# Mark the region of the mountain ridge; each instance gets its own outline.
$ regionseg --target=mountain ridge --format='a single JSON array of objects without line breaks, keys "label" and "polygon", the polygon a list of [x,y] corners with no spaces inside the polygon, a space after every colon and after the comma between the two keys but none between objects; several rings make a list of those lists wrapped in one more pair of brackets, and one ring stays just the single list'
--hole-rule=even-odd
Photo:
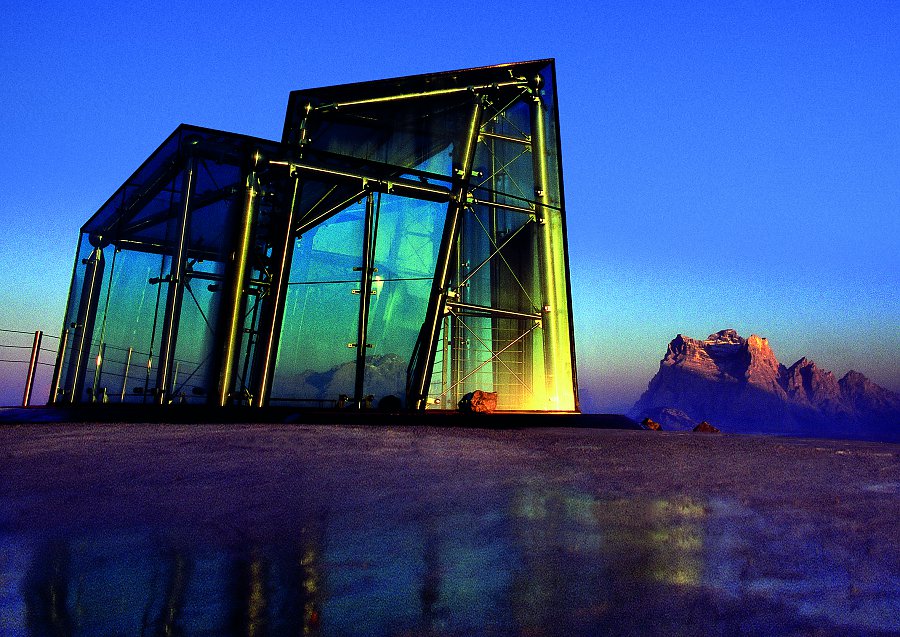
[{"label": "mountain ridge", "polygon": [[658,370],[629,414],[639,419],[650,417],[670,429],[683,430],[692,422],[709,421],[725,430],[753,433],[783,433],[900,439],[900,396],[878,385],[859,372],[850,369],[841,379],[804,356],[788,367],[779,362],[766,338],[753,334],[747,338],[742,337],[733,329],[723,329],[702,340],[678,334],[669,344]]}]

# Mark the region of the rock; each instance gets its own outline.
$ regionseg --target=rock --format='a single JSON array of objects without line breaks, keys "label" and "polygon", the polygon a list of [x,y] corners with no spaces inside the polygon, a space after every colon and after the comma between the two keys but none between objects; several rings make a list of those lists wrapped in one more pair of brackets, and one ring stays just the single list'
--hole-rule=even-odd
[{"label": "rock", "polygon": [[697,421],[681,410],[669,407],[652,409],[641,414],[639,414],[645,418],[652,420],[660,424],[663,429],[669,431],[691,431],[697,423]]},{"label": "rock", "polygon": [[720,433],[720,430],[712,425],[708,421],[703,421],[696,426],[693,430],[693,432],[710,433]]},{"label": "rock", "polygon": [[458,406],[460,411],[471,413],[491,413],[496,410],[498,393],[494,392],[488,392],[481,390],[475,390],[475,391],[465,395],[459,402]]},{"label": "rock", "polygon": [[641,423],[642,428],[648,430],[658,431],[662,430],[662,426],[657,422],[648,417],[644,419]]}]

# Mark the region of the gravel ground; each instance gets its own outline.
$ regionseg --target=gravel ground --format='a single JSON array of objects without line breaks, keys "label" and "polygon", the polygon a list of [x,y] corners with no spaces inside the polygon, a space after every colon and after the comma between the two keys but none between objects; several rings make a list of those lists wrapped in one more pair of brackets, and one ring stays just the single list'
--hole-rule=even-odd
[{"label": "gravel ground", "polygon": [[900,446],[894,444],[749,436],[579,429],[478,430],[423,427],[365,427],[296,425],[51,425],[0,426],[0,635],[262,634],[383,635],[734,635],[900,635]]}]

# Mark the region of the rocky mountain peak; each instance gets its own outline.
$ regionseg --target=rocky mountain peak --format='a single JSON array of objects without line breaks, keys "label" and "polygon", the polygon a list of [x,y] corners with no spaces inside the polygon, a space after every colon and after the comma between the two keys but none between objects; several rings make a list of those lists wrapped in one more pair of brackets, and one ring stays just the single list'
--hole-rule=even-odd
[{"label": "rocky mountain peak", "polygon": [[728,328],[710,335],[707,338],[704,343],[713,345],[722,344],[735,344],[740,345],[744,343],[744,339],[739,336],[736,330]]},{"label": "rocky mountain peak", "polygon": [[842,395],[849,406],[856,410],[870,412],[876,414],[882,418],[891,417],[891,413],[900,413],[900,396],[879,386],[864,375],[851,369],[838,382]]},{"label": "rocky mountain peak", "polygon": [[649,416],[667,428],[684,429],[689,421],[711,420],[733,431],[793,431],[855,429],[861,431],[889,427],[900,440],[900,397],[874,383],[858,372],[851,371],[838,381],[834,374],[804,356],[788,368],[779,363],[766,338],[754,334],[744,340],[734,329],[726,329],[709,335],[703,341],[679,334],[670,342],[659,369],[631,413],[639,420]]}]

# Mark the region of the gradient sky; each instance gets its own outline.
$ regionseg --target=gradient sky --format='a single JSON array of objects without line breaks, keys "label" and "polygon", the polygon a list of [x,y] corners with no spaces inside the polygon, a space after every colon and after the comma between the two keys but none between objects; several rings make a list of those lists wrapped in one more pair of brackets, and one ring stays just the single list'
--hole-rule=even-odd
[{"label": "gradient sky", "polygon": [[[5,225],[0,245],[0,328],[59,332],[79,227],[180,122],[274,139],[280,138],[288,93],[295,89],[548,57],[556,57],[581,400],[586,411],[617,411],[629,408],[655,372],[669,340],[679,333],[701,338],[727,327],[767,337],[780,360],[788,365],[804,355],[840,375],[853,368],[896,392],[900,384],[900,2],[743,3],[653,2],[554,3],[550,2],[260,2],[235,11],[203,0],[186,3],[139,3],[124,10],[93,2],[14,3],[6,7],[0,29],[0,179],[0,217]],[[21,401],[20,368],[3,367],[0,404]]]}]

